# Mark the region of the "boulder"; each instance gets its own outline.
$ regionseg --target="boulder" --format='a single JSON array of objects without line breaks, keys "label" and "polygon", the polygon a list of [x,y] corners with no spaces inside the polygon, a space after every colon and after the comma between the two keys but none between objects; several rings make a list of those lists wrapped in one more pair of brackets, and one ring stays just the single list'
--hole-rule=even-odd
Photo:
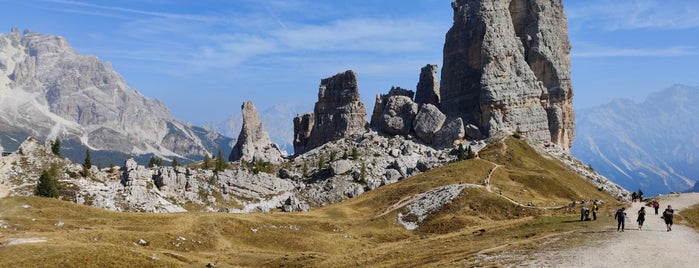
[{"label": "boulder", "polygon": [[418,105],[412,101],[408,96],[390,96],[387,101],[383,111],[376,121],[377,123],[376,127],[381,132],[393,135],[407,135],[411,132],[414,119],[418,111]]},{"label": "boulder", "polygon": [[478,127],[472,124],[470,124],[465,126],[465,136],[471,140],[480,140],[484,138]]},{"label": "boulder", "polygon": [[370,123],[370,126],[375,129],[377,129],[379,125],[379,121],[385,112],[386,106],[390,98],[396,96],[404,96],[412,100],[414,95],[413,91],[405,89],[398,87],[392,87],[387,94],[379,94],[377,95]]},{"label": "boulder", "polygon": [[442,127],[447,119],[445,115],[435,106],[431,104],[423,104],[420,108],[414,120],[413,125],[414,130],[416,136],[429,145],[433,142],[434,136]]},{"label": "boulder", "polygon": [[456,118],[441,128],[435,135],[433,146],[437,148],[447,148],[452,147],[460,143],[464,140],[465,132],[463,122],[461,118]]},{"label": "boulder", "polygon": [[345,174],[352,170],[354,167],[353,163],[349,160],[341,159],[330,164],[330,168],[333,175],[338,175]]}]

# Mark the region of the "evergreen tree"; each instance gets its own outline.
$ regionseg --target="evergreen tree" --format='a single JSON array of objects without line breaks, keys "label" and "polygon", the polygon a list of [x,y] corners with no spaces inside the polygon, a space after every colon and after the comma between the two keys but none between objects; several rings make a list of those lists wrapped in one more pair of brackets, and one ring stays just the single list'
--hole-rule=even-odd
[{"label": "evergreen tree", "polygon": [[222,150],[220,149],[219,148],[218,152],[216,164],[216,171],[222,171],[226,169],[228,165],[227,166],[227,162],[223,157]]},{"label": "evergreen tree", "polygon": [[459,160],[465,160],[466,158],[466,152],[464,148],[463,144],[459,144],[457,158]]},{"label": "evergreen tree", "polygon": [[49,170],[44,170],[41,175],[38,182],[36,191],[36,195],[46,197],[56,198],[59,196],[57,188],[58,183],[56,177],[55,165]]},{"label": "evergreen tree", "polygon": [[203,169],[211,169],[211,159],[208,154],[205,154],[202,166]]},{"label": "evergreen tree", "polygon": [[330,154],[330,160],[328,161],[333,162],[335,161],[337,156],[337,152],[336,151],[332,151]]},{"label": "evergreen tree", "polygon": [[86,177],[90,176],[89,169],[92,167],[90,150],[88,148],[86,151],[86,156],[83,165],[83,175]]},{"label": "evergreen tree", "polygon": [[308,177],[309,175],[308,173],[309,169],[308,171],[308,166],[306,162],[304,162],[302,168],[302,173],[304,177]]},{"label": "evergreen tree", "polygon": [[156,157],[155,156],[151,156],[151,158],[149,160],[147,167],[151,168],[157,165],[158,165],[158,161]]},{"label": "evergreen tree", "polygon": [[173,168],[178,167],[179,164],[176,157],[174,157],[171,165],[172,165]]},{"label": "evergreen tree", "polygon": [[325,167],[325,158],[322,154],[319,159],[318,168],[319,169],[324,169]]},{"label": "evergreen tree", "polygon": [[351,152],[352,160],[357,160],[359,157],[358,151],[356,147],[354,147]]},{"label": "evergreen tree", "polygon": [[61,143],[59,139],[58,138],[52,143],[51,148],[51,150],[54,155],[58,157],[61,157],[60,149]]}]

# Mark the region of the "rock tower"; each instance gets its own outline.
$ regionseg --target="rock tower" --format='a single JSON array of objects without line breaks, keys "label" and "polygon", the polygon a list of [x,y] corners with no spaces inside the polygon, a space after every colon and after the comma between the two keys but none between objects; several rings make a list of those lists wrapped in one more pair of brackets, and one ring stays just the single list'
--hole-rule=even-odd
[{"label": "rock tower", "polygon": [[506,1],[458,0],[452,3],[454,24],[447,33],[443,53],[443,64],[440,87],[440,109],[451,118],[460,117],[465,125],[474,124],[486,137],[501,131],[510,132],[520,132],[533,141],[555,143],[567,150],[571,147],[574,134],[574,117],[572,103],[573,93],[570,78],[570,45],[567,33],[567,24],[561,0],[516,0]]}]

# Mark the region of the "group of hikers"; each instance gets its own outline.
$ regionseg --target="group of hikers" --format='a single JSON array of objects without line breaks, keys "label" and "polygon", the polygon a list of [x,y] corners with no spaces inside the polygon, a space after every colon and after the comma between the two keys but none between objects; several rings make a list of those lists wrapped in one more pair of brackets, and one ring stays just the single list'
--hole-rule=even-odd
[{"label": "group of hikers", "polygon": [[[581,210],[581,221],[596,220],[599,209],[598,201],[594,201],[591,209],[584,207]],[[625,227],[625,222],[627,215],[626,208],[622,207],[616,211],[614,218],[617,220],[617,231],[624,231]],[[668,232],[672,230],[674,210],[670,204],[663,212],[661,217],[665,222]],[[646,212],[645,207],[641,207],[638,211],[636,221],[638,224],[638,229],[641,231],[646,218]],[[643,192],[639,189],[638,191],[632,193],[632,202],[637,202],[635,201],[643,202]],[[659,212],[660,204],[657,200],[653,200],[650,206],[653,207],[656,216]],[[592,214],[592,219],[590,219],[590,214]]]}]

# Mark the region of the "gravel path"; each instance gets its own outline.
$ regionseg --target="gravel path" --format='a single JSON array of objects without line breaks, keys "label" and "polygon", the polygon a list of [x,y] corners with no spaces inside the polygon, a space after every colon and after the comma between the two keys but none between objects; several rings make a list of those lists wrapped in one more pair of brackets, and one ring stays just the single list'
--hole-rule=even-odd
[{"label": "gravel path", "polygon": [[[671,232],[667,232],[664,222],[659,215],[655,216],[652,208],[646,207],[646,220],[642,230],[638,230],[635,220],[642,203],[634,203],[627,211],[626,231],[617,236],[609,236],[610,240],[606,241],[595,247],[587,247],[570,250],[556,251],[549,252],[537,258],[518,265],[518,267],[619,267],[670,267],[674,268],[689,267],[699,267],[699,234],[691,228],[680,225],[674,225]],[[668,204],[672,206],[675,212],[681,214],[681,210],[695,204],[699,203],[699,193],[690,193],[677,196],[665,197],[661,202],[660,215]]]}]

